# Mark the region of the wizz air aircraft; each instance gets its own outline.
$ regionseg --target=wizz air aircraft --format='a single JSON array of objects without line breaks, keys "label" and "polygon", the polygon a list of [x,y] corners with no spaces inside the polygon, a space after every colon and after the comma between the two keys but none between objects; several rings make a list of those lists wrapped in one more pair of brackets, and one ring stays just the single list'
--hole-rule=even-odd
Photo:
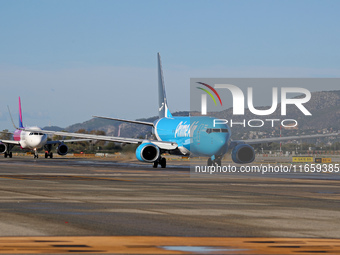
[{"label": "wizz air aircraft", "polygon": [[253,148],[250,144],[256,144],[282,141],[286,140],[316,138],[321,137],[334,136],[338,133],[319,135],[296,136],[245,140],[232,141],[230,127],[226,124],[217,124],[213,121],[217,118],[204,116],[190,117],[173,117],[169,109],[166,96],[162,69],[160,56],[158,52],[158,79],[159,101],[159,119],[153,122],[136,121],[114,118],[94,116],[94,117],[151,126],[154,134],[157,140],[152,140],[129,138],[107,136],[51,131],[39,131],[45,134],[52,134],[107,141],[132,144],[139,144],[136,150],[136,158],[140,161],[149,163],[153,163],[153,167],[161,166],[162,168],[166,168],[166,160],[161,154],[166,153],[183,156],[201,156],[208,157],[207,165],[221,165],[221,160],[228,150],[232,150],[232,160],[236,163],[250,163],[254,161],[255,157],[255,152]]},{"label": "wizz air aircraft", "polygon": [[70,142],[88,141],[91,139],[79,139],[69,140],[47,141],[47,134],[43,133],[41,128],[37,127],[23,127],[21,104],[21,100],[19,96],[19,127],[17,127],[13,124],[16,129],[13,135],[14,140],[0,140],[0,153],[3,153],[5,158],[12,158],[12,150],[14,146],[19,146],[25,150],[34,150],[34,158],[38,158],[38,149],[44,148],[45,152],[45,158],[53,158],[52,146],[57,144],[57,153],[60,155],[66,155],[68,152],[68,146],[63,143]]}]

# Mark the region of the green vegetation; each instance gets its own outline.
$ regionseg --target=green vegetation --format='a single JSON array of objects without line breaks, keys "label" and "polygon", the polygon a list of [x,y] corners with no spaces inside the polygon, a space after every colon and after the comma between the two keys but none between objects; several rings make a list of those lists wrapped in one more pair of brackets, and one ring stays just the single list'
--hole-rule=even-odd
[{"label": "green vegetation", "polygon": [[[323,143],[317,145],[310,143],[303,143],[299,144],[293,143],[282,143],[281,147],[281,151],[286,152],[286,151],[291,152],[295,151],[297,153],[302,154],[306,154],[317,151],[322,151],[326,153],[329,153],[333,151],[339,151],[340,149],[340,142],[336,142],[330,145],[327,145]],[[266,153],[270,151],[273,152],[278,152],[280,149],[280,143],[270,143],[268,144],[261,144],[253,145],[254,148],[256,152],[261,153],[262,151]]]},{"label": "green vegetation", "polygon": [[10,133],[8,129],[4,129],[6,130],[0,131],[0,139],[5,140],[11,140],[12,138],[12,133]]}]

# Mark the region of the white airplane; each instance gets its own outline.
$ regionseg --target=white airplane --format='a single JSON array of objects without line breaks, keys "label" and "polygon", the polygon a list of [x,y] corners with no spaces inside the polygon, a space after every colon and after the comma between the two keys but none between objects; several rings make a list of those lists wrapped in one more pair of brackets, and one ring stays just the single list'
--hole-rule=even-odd
[{"label": "white airplane", "polygon": [[189,156],[194,155],[208,157],[207,165],[221,165],[221,160],[228,150],[232,150],[232,160],[236,163],[244,164],[251,163],[255,158],[255,152],[253,148],[250,144],[257,144],[274,142],[278,142],[286,140],[307,139],[333,136],[337,136],[338,133],[315,135],[281,137],[233,141],[231,138],[231,129],[226,123],[217,124],[213,121],[217,118],[204,116],[190,117],[173,117],[169,109],[166,96],[160,56],[158,52],[158,79],[159,101],[159,118],[153,122],[134,121],[115,118],[99,117],[98,118],[121,121],[151,126],[155,135],[158,140],[152,140],[107,136],[51,131],[39,131],[45,134],[52,134],[107,141],[122,143],[137,144],[139,145],[136,150],[136,157],[139,161],[151,163],[156,167],[160,164],[162,168],[166,168],[166,159],[162,157],[162,153],[168,153],[176,155]]},{"label": "white airplane", "polygon": [[72,142],[88,141],[92,139],[77,139],[69,140],[47,141],[47,134],[42,133],[42,129],[38,127],[23,127],[21,104],[21,100],[19,96],[19,127],[17,127],[13,124],[16,129],[13,135],[14,140],[0,140],[0,153],[4,154],[4,157],[7,158],[7,157],[12,158],[12,151],[11,151],[14,146],[19,146],[25,150],[34,150],[34,158],[38,158],[38,149],[43,148],[45,149],[45,158],[53,158],[52,146],[57,144],[57,154],[65,156],[68,152],[68,146],[63,143]]}]

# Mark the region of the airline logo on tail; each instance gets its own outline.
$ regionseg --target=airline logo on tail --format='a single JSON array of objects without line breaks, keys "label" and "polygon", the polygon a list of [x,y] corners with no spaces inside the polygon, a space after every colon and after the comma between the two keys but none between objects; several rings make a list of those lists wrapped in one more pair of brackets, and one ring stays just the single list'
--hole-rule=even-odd
[{"label": "airline logo on tail", "polygon": [[[202,104],[201,113],[202,115],[206,115],[207,113],[207,96],[206,94],[202,94]],[[222,102],[220,97],[216,90],[211,86],[205,83],[200,82],[196,82],[206,87],[212,91],[217,97],[222,107]],[[217,103],[214,96],[213,95],[210,91],[204,88],[198,87],[196,88],[202,90],[205,92],[212,98],[215,104],[216,107],[217,105]]]}]

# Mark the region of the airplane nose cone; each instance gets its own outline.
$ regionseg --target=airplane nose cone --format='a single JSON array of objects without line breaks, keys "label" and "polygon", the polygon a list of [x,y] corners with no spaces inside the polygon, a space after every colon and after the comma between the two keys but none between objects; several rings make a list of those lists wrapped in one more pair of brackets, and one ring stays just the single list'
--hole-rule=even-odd
[{"label": "airplane nose cone", "polygon": [[197,146],[198,146],[200,151],[202,152],[206,155],[218,155],[223,154],[226,152],[228,143],[228,138],[226,134],[218,133],[212,133],[210,134],[205,136],[204,139],[202,136],[201,138]]},{"label": "airplane nose cone", "polygon": [[39,148],[43,146],[43,137],[39,136],[34,136],[36,137],[32,137],[30,140],[30,146],[33,148]]},{"label": "airplane nose cone", "polygon": [[219,151],[227,146],[229,138],[230,137],[226,134],[216,134],[213,139],[214,140],[213,143],[216,150],[217,151]]}]

